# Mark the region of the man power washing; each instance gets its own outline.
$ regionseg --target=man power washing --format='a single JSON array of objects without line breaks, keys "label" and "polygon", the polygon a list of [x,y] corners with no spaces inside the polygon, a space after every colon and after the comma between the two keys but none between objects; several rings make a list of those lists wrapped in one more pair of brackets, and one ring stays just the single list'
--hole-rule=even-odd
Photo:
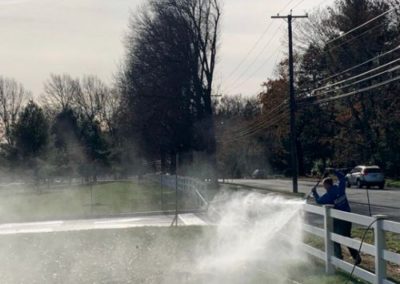
[{"label": "man power washing", "polygon": [[[324,178],[323,183],[324,188],[326,189],[326,193],[320,197],[315,186],[312,190],[313,195],[315,199],[318,204],[329,204],[334,205],[334,209],[335,209],[347,212],[352,212],[345,192],[346,188],[346,183],[345,176],[340,172],[336,170],[331,169],[327,169],[328,172],[334,172],[340,182],[336,186],[333,182],[333,179],[329,177]],[[333,222],[333,229],[334,233],[342,235],[347,237],[351,237],[351,233],[352,223],[344,220],[334,219]],[[358,251],[352,248],[348,248],[351,255],[356,265],[360,264],[362,260]],[[339,243],[334,242],[334,253],[336,258],[343,259],[341,247]]]}]

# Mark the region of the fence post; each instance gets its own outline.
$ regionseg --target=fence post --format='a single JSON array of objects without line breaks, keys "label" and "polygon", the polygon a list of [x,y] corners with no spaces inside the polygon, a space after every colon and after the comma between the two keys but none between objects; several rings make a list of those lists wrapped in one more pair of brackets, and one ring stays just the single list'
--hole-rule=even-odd
[{"label": "fence post", "polygon": [[331,261],[331,258],[333,254],[334,249],[333,248],[333,243],[331,239],[331,233],[333,230],[333,220],[331,217],[331,210],[333,207],[333,205],[324,205],[324,228],[325,236],[324,234],[325,252],[325,272],[328,274],[333,274],[334,272],[334,268]]},{"label": "fence post", "polygon": [[383,221],[388,217],[384,215],[375,215],[374,217],[375,219],[374,230],[375,252],[375,274],[376,278],[375,280],[375,284],[382,284],[384,283],[384,279],[386,279],[386,262],[383,257],[383,253],[386,247],[385,234],[385,233],[382,227],[383,227]]},{"label": "fence post", "polygon": [[163,175],[161,172],[160,179],[160,183],[161,199],[161,209],[163,212],[164,208],[164,203],[163,188]]}]

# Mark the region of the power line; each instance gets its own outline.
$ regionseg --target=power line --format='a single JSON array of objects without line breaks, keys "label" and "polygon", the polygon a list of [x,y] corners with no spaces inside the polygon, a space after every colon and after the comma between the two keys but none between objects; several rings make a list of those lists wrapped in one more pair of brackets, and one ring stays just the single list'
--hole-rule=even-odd
[{"label": "power line", "polygon": [[[399,80],[400,76],[388,80],[368,87],[343,94],[328,98],[318,100],[311,104],[320,104],[329,102],[370,90],[375,89]],[[267,127],[271,126],[273,122],[277,121],[288,112],[286,111],[278,116],[269,121],[259,122],[247,129],[238,131],[240,135],[230,141],[237,141],[238,139],[242,139],[254,134]],[[316,91],[328,89],[358,78],[379,70],[399,61],[400,59],[397,59],[378,67],[339,82],[313,90],[312,93],[316,92]],[[370,62],[392,53],[400,48],[400,45],[395,48],[359,64],[340,72],[320,81],[320,82],[324,82],[360,67]],[[319,96],[340,90],[380,76],[386,73],[395,71],[400,69],[400,65],[357,81],[343,86],[339,89],[327,91],[323,93],[309,98],[315,98]],[[329,44],[339,39],[344,37],[357,30],[382,17],[396,9],[394,7],[378,16],[354,28],[334,39],[327,42]],[[368,32],[381,26],[383,24],[372,27],[355,38],[346,41],[338,46],[331,48],[330,50],[337,48],[362,36]],[[244,74],[252,67],[254,60],[242,74]],[[300,5],[305,0],[301,0],[294,8]],[[282,10],[288,6],[295,1],[290,1]],[[283,105],[285,105],[285,102],[277,107],[277,111]],[[240,83],[241,86],[246,81]],[[261,53],[267,48],[265,47]],[[274,109],[271,113],[272,113],[276,110]],[[242,75],[238,77],[240,79]],[[260,69],[259,67],[256,72]],[[257,59],[259,55],[255,58]]]},{"label": "power line", "polygon": [[392,61],[385,64],[369,70],[360,74],[356,75],[346,79],[340,81],[332,84],[329,84],[325,86],[312,90],[311,93],[313,93],[317,91],[326,89],[331,88],[335,86],[339,85],[348,81],[355,80],[353,79],[359,78],[363,76],[391,65],[395,63],[400,61],[400,58],[393,60]]},{"label": "power line", "polygon": [[349,87],[372,79],[380,76],[387,73],[393,72],[400,69],[400,66],[396,66],[396,67],[391,68],[382,72],[378,73],[368,77],[354,82],[341,87],[338,89],[336,89],[324,92],[316,95],[317,96],[322,96],[326,94],[338,91]]},{"label": "power line", "polygon": [[[324,99],[321,99],[313,102],[307,103],[303,103],[300,105],[315,104],[319,104],[326,103],[340,99],[358,94],[362,92],[363,92],[375,89],[386,85],[394,82],[400,80],[400,75],[396,77],[386,81],[379,83],[375,84],[371,86],[367,87],[357,90],[343,94],[328,98]],[[310,99],[315,98],[315,96],[311,97],[308,98]]]},{"label": "power line", "polygon": [[357,30],[380,18],[388,14],[396,9],[395,6],[387,11],[371,19],[356,27],[335,38],[331,40],[330,40],[325,44],[329,44],[340,39]]},{"label": "power line", "polygon": [[[268,123],[267,119],[269,118],[267,117],[262,117],[263,121],[259,121],[261,122],[257,125],[247,129],[241,133],[238,134],[240,135],[245,135],[254,131],[256,131],[263,128],[264,125]],[[277,112],[273,114],[272,112],[268,114],[269,116],[276,115],[281,111],[280,109],[276,111]]]},{"label": "power line", "polygon": [[262,116],[258,121],[252,122],[255,124],[251,125],[251,124],[245,127],[243,127],[237,130],[234,131],[237,133],[231,133],[232,135],[239,134],[245,134],[245,133],[256,129],[260,127],[262,127],[262,125],[266,123],[266,119],[267,117],[275,114],[275,113],[280,111],[280,109],[284,106],[288,106],[287,101],[285,101],[283,102],[273,109],[266,114],[262,115]]},{"label": "power line", "polygon": [[[245,62],[261,41],[267,33],[270,28],[272,25],[271,23],[261,35],[260,37],[250,49],[245,56],[229,75],[227,77],[225,80],[229,80],[240,68]],[[270,43],[269,41],[263,48],[261,52],[257,55],[253,61],[246,69],[235,81],[239,81],[247,72],[257,60],[265,50],[268,46]],[[280,13],[282,12],[294,2],[297,0],[291,0],[278,12]],[[300,0],[300,2],[295,5],[292,9],[294,9],[306,0]],[[232,87],[228,89],[228,93],[229,92]],[[278,31],[274,34],[274,38]],[[259,71],[255,71],[257,72],[253,72],[253,75],[254,74]],[[245,80],[248,81],[249,79]],[[257,69],[258,70],[262,68]],[[279,26],[278,29],[280,28]],[[252,77],[251,75],[250,78]]]},{"label": "power line", "polygon": [[218,140],[219,142],[223,142],[227,143],[240,141],[245,139],[253,135],[258,133],[262,130],[265,130],[274,125],[283,119],[289,112],[290,111],[286,110],[278,116],[276,116],[270,120],[261,127],[250,132],[244,135],[234,137],[230,139],[224,140]]},{"label": "power line", "polygon": [[228,90],[229,91],[234,88],[239,88],[249,81],[252,77],[264,67],[264,65],[277,55],[281,48],[279,45],[270,55],[265,61],[263,61],[261,65],[250,74],[247,78],[242,81],[238,81],[231,86]]},{"label": "power line", "polygon": [[248,133],[248,134],[234,138],[233,137],[232,141],[236,141],[245,139],[254,135],[275,125],[279,122],[289,114],[289,111],[286,111],[268,121],[268,123],[267,123],[260,128]]},{"label": "power line", "polygon": [[290,0],[281,10],[280,9],[278,13],[281,13],[287,8],[295,1],[297,0]]},{"label": "power line", "polygon": [[[395,10],[395,8],[393,8],[373,18],[358,26],[335,38],[327,42],[327,44],[331,43],[339,39],[344,37],[353,32],[384,16]],[[230,78],[242,66],[249,56],[254,50],[258,45],[264,37],[272,25],[269,25],[258,40],[256,42],[249,51],[244,58],[234,70],[227,76]],[[259,57],[265,50],[269,45],[272,40],[272,38],[264,47],[261,52],[257,55],[250,65],[244,70],[235,81],[238,82],[249,70],[257,61]],[[249,80],[249,78],[244,81],[240,83],[236,83],[232,86],[228,89],[228,92],[233,88],[238,86],[236,84],[242,85]],[[278,12],[281,12],[291,5],[295,0],[291,0]],[[329,77],[329,79],[340,75],[344,73],[352,70],[353,69],[348,69],[342,72],[341,72]],[[355,40],[357,38],[352,38],[338,46],[331,48],[330,50],[337,48],[341,46],[347,42]],[[294,9],[304,2],[304,0],[299,1],[292,9]],[[379,26],[374,26],[357,37],[358,38],[370,30],[378,27]],[[363,65],[371,61],[367,61],[363,63],[354,67],[354,69]],[[273,35],[273,39],[276,36],[277,32]],[[260,68],[251,74],[255,74]],[[378,57],[384,56],[383,54]],[[327,77],[324,81],[328,80]],[[397,50],[400,46],[395,49]],[[377,57],[373,59],[377,59]]]},{"label": "power line", "polygon": [[[272,26],[272,21],[271,24],[267,27],[256,41],[249,50],[244,57],[239,63],[229,74],[226,78],[226,80],[230,79],[236,72],[244,63],[259,44],[265,36],[269,30]],[[279,12],[279,13],[285,10],[291,3],[295,1],[296,0],[290,0]],[[303,1],[305,0],[301,0]]]},{"label": "power line", "polygon": [[[322,79],[314,83],[315,84],[316,84],[330,80],[350,71],[351,71],[364,65],[378,59],[394,52],[400,49],[400,45],[399,45],[394,48],[390,50],[363,62],[345,70],[334,74],[324,79]],[[331,48],[320,53],[320,55],[322,55],[347,43],[355,40],[361,37],[372,30],[384,25],[384,22],[383,24],[379,24],[372,27],[365,31],[361,34],[354,38],[349,39],[337,46]],[[370,20],[355,28],[350,31],[354,31],[358,29],[359,27],[364,26],[368,23],[372,22],[372,20]],[[374,20],[385,15],[393,10],[394,10],[394,8],[388,11],[387,11],[379,16],[374,18]],[[307,91],[303,92],[301,93],[306,93]],[[350,32],[349,30],[348,35]],[[333,40],[329,41],[332,42]]]},{"label": "power line", "polygon": [[233,83],[233,87],[231,84],[231,87],[228,88],[228,92],[232,89],[243,76],[250,70],[253,65],[257,63],[258,58],[264,53],[267,48],[272,42],[279,33],[282,26],[282,23],[277,29],[273,35],[267,43],[262,49],[256,56],[253,60],[239,76],[234,80],[237,83]]},{"label": "power line", "polygon": [[379,28],[385,25],[385,23],[381,23],[376,25],[375,25],[361,33],[356,36],[357,37],[350,38],[347,40],[343,42],[338,45],[334,46],[330,48],[323,53],[330,52],[346,44],[354,41],[360,38],[374,30]]},{"label": "power line", "polygon": [[400,45],[399,45],[393,49],[390,50],[363,62],[347,69],[345,70],[330,76],[317,82],[317,83],[322,82],[324,82],[337,77],[343,74],[358,68],[361,67],[366,64],[376,60],[387,55],[392,53],[400,49]]},{"label": "power line", "polygon": [[258,118],[258,122],[256,119],[256,121],[251,123],[245,127],[240,128],[234,131],[237,133],[232,132],[231,134],[233,135],[238,134],[242,134],[248,132],[249,130],[253,130],[261,126],[266,122],[266,118],[269,116],[273,115],[277,112],[279,112],[282,107],[287,106],[288,106],[287,100],[285,100],[277,106],[275,107],[266,114],[261,114],[262,117]]},{"label": "power line", "polygon": [[302,0],[298,3],[293,7],[292,8],[293,11],[295,9],[302,4],[305,0]]},{"label": "power line", "polygon": [[258,45],[265,36],[269,30],[272,25],[272,24],[267,27],[258,39],[249,50],[244,57],[240,62],[232,71],[226,78],[225,80],[229,80],[237,71],[241,67]]},{"label": "power line", "polygon": [[[331,47],[324,50],[321,50],[321,48],[319,48],[320,52],[319,55],[321,56],[327,54],[340,47],[341,47],[346,44],[354,41],[360,38],[361,38],[375,29],[376,29],[384,25],[386,23],[382,23],[371,27],[355,37],[351,38],[348,39],[338,45],[334,46]],[[352,56],[346,48],[343,48],[344,52],[349,56]],[[321,80],[321,81],[325,81],[329,79],[327,77],[326,79]],[[326,43],[325,48],[327,45]]]}]

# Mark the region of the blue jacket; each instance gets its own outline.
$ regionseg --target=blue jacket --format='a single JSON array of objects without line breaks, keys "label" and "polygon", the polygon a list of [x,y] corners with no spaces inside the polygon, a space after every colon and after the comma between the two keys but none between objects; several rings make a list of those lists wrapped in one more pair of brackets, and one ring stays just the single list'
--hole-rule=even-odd
[{"label": "blue jacket", "polygon": [[333,185],[327,192],[327,193],[320,197],[317,192],[313,192],[313,195],[315,199],[318,204],[329,204],[334,205],[334,209],[340,210],[342,211],[351,212],[351,209],[349,203],[347,199],[345,189],[346,191],[346,181],[345,177],[341,172],[335,171],[335,173],[338,179],[339,179],[339,183],[337,185]]}]

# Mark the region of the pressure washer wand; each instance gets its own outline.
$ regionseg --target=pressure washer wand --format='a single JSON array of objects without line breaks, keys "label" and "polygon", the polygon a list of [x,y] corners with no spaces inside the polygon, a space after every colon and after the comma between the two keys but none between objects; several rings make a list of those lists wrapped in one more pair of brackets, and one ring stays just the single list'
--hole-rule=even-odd
[{"label": "pressure washer wand", "polygon": [[311,191],[306,195],[305,200],[307,201],[311,196],[313,192],[313,189],[316,188],[317,188],[324,178],[325,178],[330,174],[327,172],[327,168],[324,172],[324,173],[317,182],[314,187],[312,187]]}]

